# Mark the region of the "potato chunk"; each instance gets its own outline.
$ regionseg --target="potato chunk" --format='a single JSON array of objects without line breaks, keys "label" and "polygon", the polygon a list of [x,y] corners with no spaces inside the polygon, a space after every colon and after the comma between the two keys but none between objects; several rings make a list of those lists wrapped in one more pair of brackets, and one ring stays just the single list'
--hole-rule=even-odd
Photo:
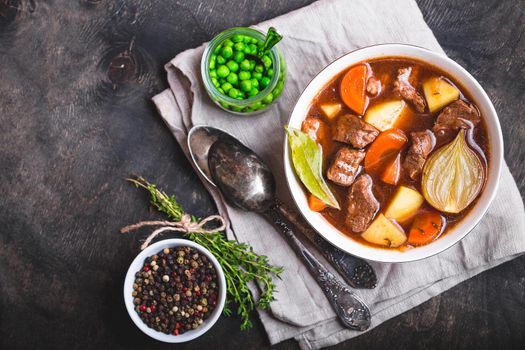
[{"label": "potato chunk", "polygon": [[393,222],[384,215],[380,213],[368,228],[362,235],[365,240],[371,243],[394,248],[399,246],[403,244],[407,239],[406,235],[403,231],[401,227]]},{"label": "potato chunk", "polygon": [[433,77],[426,80],[423,84],[423,89],[429,110],[432,113],[440,110],[447,105],[459,98],[459,90],[444,79],[439,77]]},{"label": "potato chunk", "polygon": [[324,103],[319,106],[321,110],[328,119],[331,120],[341,111],[342,107],[343,106],[339,103]]},{"label": "potato chunk", "polygon": [[411,217],[419,208],[423,204],[424,200],[423,196],[417,191],[413,189],[404,186],[400,186],[397,190],[387,208],[385,212],[385,216],[389,218],[393,219],[399,222],[402,222]]},{"label": "potato chunk", "polygon": [[368,108],[365,114],[364,119],[366,122],[372,125],[381,131],[384,131],[393,127],[404,109],[406,104],[403,100],[394,100],[381,103]]}]

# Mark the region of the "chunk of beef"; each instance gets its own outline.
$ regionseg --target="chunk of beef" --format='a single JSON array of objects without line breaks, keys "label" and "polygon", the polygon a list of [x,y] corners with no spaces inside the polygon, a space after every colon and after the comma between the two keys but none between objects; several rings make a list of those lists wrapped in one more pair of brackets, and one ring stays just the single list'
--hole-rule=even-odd
[{"label": "chunk of beef", "polygon": [[347,214],[345,223],[352,232],[359,233],[366,230],[380,207],[379,203],[372,192],[372,184],[373,186],[372,178],[366,174],[361,174],[356,180],[349,190],[347,200]]},{"label": "chunk of beef", "polygon": [[323,127],[322,123],[323,124],[322,120],[314,117],[307,117],[303,122],[301,127],[302,131],[309,135],[313,140],[317,140],[318,134],[317,136],[318,131],[322,131]]},{"label": "chunk of beef", "polygon": [[423,131],[410,133],[412,143],[409,149],[406,157],[403,164],[404,167],[410,177],[415,180],[422,171],[427,158],[430,153],[434,147],[435,143],[435,138],[433,134],[430,130]]},{"label": "chunk of beef", "polygon": [[467,129],[475,127],[481,120],[478,110],[473,106],[462,100],[458,100],[445,107],[439,115],[432,129],[437,137],[447,137],[445,138],[453,137],[460,128]]},{"label": "chunk of beef", "polygon": [[418,113],[424,113],[426,104],[424,99],[410,83],[409,78],[412,71],[412,67],[408,67],[406,68],[402,68],[398,70],[398,75],[394,83],[394,92],[413,106]]},{"label": "chunk of beef", "polygon": [[337,120],[335,130],[333,134],[333,140],[351,144],[356,148],[363,148],[374,140],[378,135],[380,131],[373,126],[365,122],[360,117],[348,114],[340,116]]},{"label": "chunk of beef", "polygon": [[381,92],[382,87],[381,82],[381,81],[373,76],[371,76],[368,80],[366,86],[366,90],[368,94],[374,97],[379,95]]},{"label": "chunk of beef", "polygon": [[327,172],[327,178],[339,185],[344,186],[349,186],[353,183],[360,164],[363,160],[365,156],[365,152],[345,147],[342,148],[336,153],[335,158]]}]

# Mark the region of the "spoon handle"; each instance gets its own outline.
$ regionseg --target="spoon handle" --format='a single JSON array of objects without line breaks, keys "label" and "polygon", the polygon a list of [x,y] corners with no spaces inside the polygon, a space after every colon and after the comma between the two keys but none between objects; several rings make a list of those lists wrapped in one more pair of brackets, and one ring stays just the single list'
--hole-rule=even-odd
[{"label": "spoon handle", "polygon": [[353,288],[361,288],[372,289],[377,286],[377,277],[374,270],[371,265],[364,260],[349,254],[335,247],[329,243],[310,227],[308,225],[303,218],[299,216],[296,212],[280,202],[276,202],[276,208],[280,214],[285,218],[312,242],[329,262],[336,268],[346,282]]},{"label": "spoon handle", "polygon": [[285,236],[297,255],[303,259],[309,269],[310,273],[314,276],[325,295],[329,301],[340,320],[345,326],[351,329],[363,331],[369,328],[370,324],[370,311],[364,302],[355,294],[350,289],[346,284],[331,273],[317,260],[297,238],[295,234],[286,221],[282,217],[278,209],[275,206],[264,213],[268,218]]},{"label": "spoon handle", "polygon": [[263,46],[259,53],[259,57],[261,57],[265,54],[274,46],[284,38],[280,35],[274,27],[270,27],[267,32]]}]

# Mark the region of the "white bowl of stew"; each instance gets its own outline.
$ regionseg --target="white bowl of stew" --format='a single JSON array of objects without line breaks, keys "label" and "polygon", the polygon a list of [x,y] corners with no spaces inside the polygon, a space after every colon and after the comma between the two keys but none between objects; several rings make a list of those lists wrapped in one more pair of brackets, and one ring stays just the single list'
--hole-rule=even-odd
[{"label": "white bowl of stew", "polygon": [[[406,262],[422,259],[444,251],[462,239],[479,223],[496,194],[503,160],[503,140],[497,113],[483,88],[464,68],[446,56],[423,48],[401,44],[386,44],[362,48],[342,56],[323,69],[309,84],[301,95],[291,115],[288,126],[309,135],[323,152],[321,176],[340,208],[335,209],[310,193],[295,169],[288,136],[285,141],[284,156],[286,178],[293,198],[302,214],[312,227],[333,245],[355,256],[381,262]],[[463,191],[451,191],[459,188],[445,182],[455,173],[453,184],[462,184]],[[444,200],[443,191],[447,188],[450,192]]]}]

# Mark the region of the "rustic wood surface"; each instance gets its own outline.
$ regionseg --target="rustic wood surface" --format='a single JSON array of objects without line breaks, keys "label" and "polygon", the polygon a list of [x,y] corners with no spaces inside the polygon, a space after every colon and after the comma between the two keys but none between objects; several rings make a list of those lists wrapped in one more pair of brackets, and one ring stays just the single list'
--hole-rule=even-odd
[{"label": "rustic wood surface", "polygon": [[[0,0],[0,349],[78,348],[115,349],[173,348],[150,339],[138,330],[127,315],[122,298],[122,286],[125,273],[139,246],[138,236],[122,237],[117,232],[121,226],[152,216],[146,204],[146,195],[122,181],[125,176],[138,173],[160,184],[177,196],[188,211],[200,215],[213,214],[214,206],[148,99],[166,87],[163,64],[178,53],[208,40],[225,28],[256,23],[307,5],[311,0],[248,1],[244,0],[127,0]],[[523,196],[525,192],[525,12],[525,1],[474,0],[419,0],[424,16],[449,55],[469,70],[488,91],[500,115],[505,141],[506,158]],[[525,260],[524,256],[473,278],[362,336],[335,348],[373,349],[442,348],[463,349],[522,348],[525,343]],[[254,330],[240,332],[238,319],[222,317],[211,331],[198,340],[176,347],[182,349],[205,348],[230,349],[268,348],[269,344],[257,316],[253,314]],[[278,349],[297,348],[295,341],[288,341],[274,347]]]}]

